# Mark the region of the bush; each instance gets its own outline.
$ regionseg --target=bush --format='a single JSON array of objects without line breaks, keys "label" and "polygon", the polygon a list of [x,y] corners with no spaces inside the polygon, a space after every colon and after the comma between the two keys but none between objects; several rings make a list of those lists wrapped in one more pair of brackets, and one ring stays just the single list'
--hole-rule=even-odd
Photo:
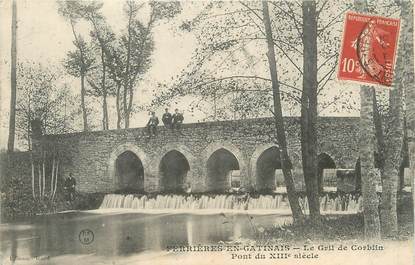
[{"label": "bush", "polygon": [[73,207],[73,209],[80,210],[88,210],[95,209],[99,208],[102,202],[105,195],[105,193],[76,193],[75,199],[72,203]]},{"label": "bush", "polygon": [[58,182],[58,187],[53,202],[51,201],[48,193],[46,193],[43,199],[38,198],[34,198],[32,193],[30,155],[28,152],[17,152],[10,154],[4,153],[0,155],[0,165],[2,170],[0,182],[1,221],[3,222],[27,216],[32,216],[38,214],[47,214],[67,210],[80,210],[95,209],[99,207],[104,197],[104,193],[77,193],[74,202],[70,203],[66,201],[65,194],[62,188],[63,181]]}]

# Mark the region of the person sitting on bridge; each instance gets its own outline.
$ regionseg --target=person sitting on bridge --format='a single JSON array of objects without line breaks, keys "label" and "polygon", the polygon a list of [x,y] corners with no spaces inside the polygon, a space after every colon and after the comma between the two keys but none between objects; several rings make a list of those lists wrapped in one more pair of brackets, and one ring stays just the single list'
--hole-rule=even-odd
[{"label": "person sitting on bridge", "polygon": [[159,123],[158,117],[156,116],[154,111],[151,111],[150,114],[151,115],[148,122],[146,126],[148,130],[149,136],[153,136],[152,135],[156,136],[157,134],[157,127]]},{"label": "person sitting on bridge", "polygon": [[72,174],[73,173],[69,173],[69,177],[66,178],[64,184],[64,190],[66,190],[67,196],[67,201],[71,202],[73,201],[75,197],[75,193],[76,189],[75,190],[76,182],[76,181]]},{"label": "person sitting on bridge", "polygon": [[162,120],[165,127],[170,128],[171,128],[172,124],[172,114],[170,113],[169,112],[167,107],[165,110],[165,112],[162,117]]},{"label": "person sitting on bridge", "polygon": [[173,130],[176,129],[179,131],[180,131],[181,125],[183,122],[184,118],[182,113],[179,113],[179,111],[176,107],[175,112],[172,117],[172,128]]}]

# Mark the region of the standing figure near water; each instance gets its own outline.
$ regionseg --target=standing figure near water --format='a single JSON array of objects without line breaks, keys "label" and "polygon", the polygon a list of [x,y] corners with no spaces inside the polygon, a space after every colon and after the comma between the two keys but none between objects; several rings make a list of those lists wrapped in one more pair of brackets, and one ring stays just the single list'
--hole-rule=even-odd
[{"label": "standing figure near water", "polygon": [[72,202],[73,201],[75,197],[76,185],[76,181],[71,172],[69,175],[70,176],[66,178],[64,184],[64,190],[66,191],[67,199],[68,202]]}]

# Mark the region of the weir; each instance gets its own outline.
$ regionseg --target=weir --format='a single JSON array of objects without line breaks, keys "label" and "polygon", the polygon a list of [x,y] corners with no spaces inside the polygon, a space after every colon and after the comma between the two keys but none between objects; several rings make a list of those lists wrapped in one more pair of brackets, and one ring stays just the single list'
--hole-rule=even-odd
[{"label": "weir", "polygon": [[[289,204],[286,194],[262,195],[255,197],[236,195],[231,194],[227,195],[159,195],[152,198],[145,195],[133,195],[109,194],[104,197],[100,209],[122,208],[127,209],[137,209],[141,210],[148,209],[169,209],[192,210],[210,209],[213,210],[236,210],[240,211],[253,210],[289,210]],[[362,211],[362,197],[350,194],[331,196],[326,194],[320,197],[320,207],[323,212],[332,212],[355,213]],[[300,197],[299,200],[303,211],[308,212],[307,197]]]}]

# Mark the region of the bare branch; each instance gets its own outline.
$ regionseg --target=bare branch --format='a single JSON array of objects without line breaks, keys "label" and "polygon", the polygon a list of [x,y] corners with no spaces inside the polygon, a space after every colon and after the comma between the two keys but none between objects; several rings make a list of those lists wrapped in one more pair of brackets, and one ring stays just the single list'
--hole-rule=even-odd
[{"label": "bare branch", "polygon": [[320,113],[325,110],[329,107],[338,102],[344,95],[345,94],[344,91],[341,91],[339,96],[336,97],[331,101],[327,103],[322,106],[321,107],[320,111],[318,112]]},{"label": "bare branch", "polygon": [[345,12],[349,10],[349,9],[346,8],[337,15],[324,26],[321,28],[317,30],[317,36],[321,36],[319,35],[326,30],[326,29],[330,27],[336,23],[338,23],[342,21],[340,20],[336,20],[341,16],[345,13]]},{"label": "bare branch", "polygon": [[256,12],[255,11],[255,10],[250,7],[245,3],[243,1],[239,1],[239,3],[250,11],[251,11],[251,13],[255,15],[258,19],[262,21],[263,18]]},{"label": "bare branch", "polygon": [[[254,19],[249,15],[248,16],[252,22],[252,23],[256,24],[255,25],[259,30],[261,32],[264,37],[265,35],[265,33],[260,25],[256,23]],[[264,38],[265,40],[265,37]]]},{"label": "bare branch", "polygon": [[269,82],[271,81],[271,79],[257,76],[248,76],[236,75],[234,76],[230,76],[214,79],[211,80],[203,83],[197,84],[197,86],[204,86],[209,84],[226,80],[233,79],[257,79]]},{"label": "bare branch", "polygon": [[327,0],[325,0],[320,9],[316,12],[317,18],[318,18],[320,14],[326,5],[329,1]]},{"label": "bare branch", "polygon": [[302,71],[297,64],[295,64],[291,57],[291,55],[290,57],[282,47],[278,45],[273,41],[274,44],[284,55],[291,63],[300,73],[302,76],[303,72]]},{"label": "bare branch", "polygon": [[334,57],[337,57],[338,56],[338,52],[335,52],[333,55],[328,58],[319,66],[318,67],[317,71],[318,71],[325,65]]},{"label": "bare branch", "polygon": [[[332,80],[331,78],[334,72],[335,72],[336,66],[334,66],[319,82],[319,88],[317,94],[321,94],[320,93],[328,82],[328,81]],[[325,82],[320,86],[320,82],[324,80],[324,78],[326,78]]]},{"label": "bare branch", "polygon": [[332,72],[334,72],[337,67],[337,65],[333,65],[333,66],[319,81],[318,79],[318,84],[319,84],[324,80],[326,80],[324,79],[332,74]]},{"label": "bare branch", "polygon": [[301,24],[299,20],[295,17],[295,13],[292,9],[288,3],[287,2],[288,9],[289,7],[289,12],[280,7],[281,2],[269,2],[273,5],[286,15],[292,19],[294,23],[294,25],[300,37],[302,37]]}]

